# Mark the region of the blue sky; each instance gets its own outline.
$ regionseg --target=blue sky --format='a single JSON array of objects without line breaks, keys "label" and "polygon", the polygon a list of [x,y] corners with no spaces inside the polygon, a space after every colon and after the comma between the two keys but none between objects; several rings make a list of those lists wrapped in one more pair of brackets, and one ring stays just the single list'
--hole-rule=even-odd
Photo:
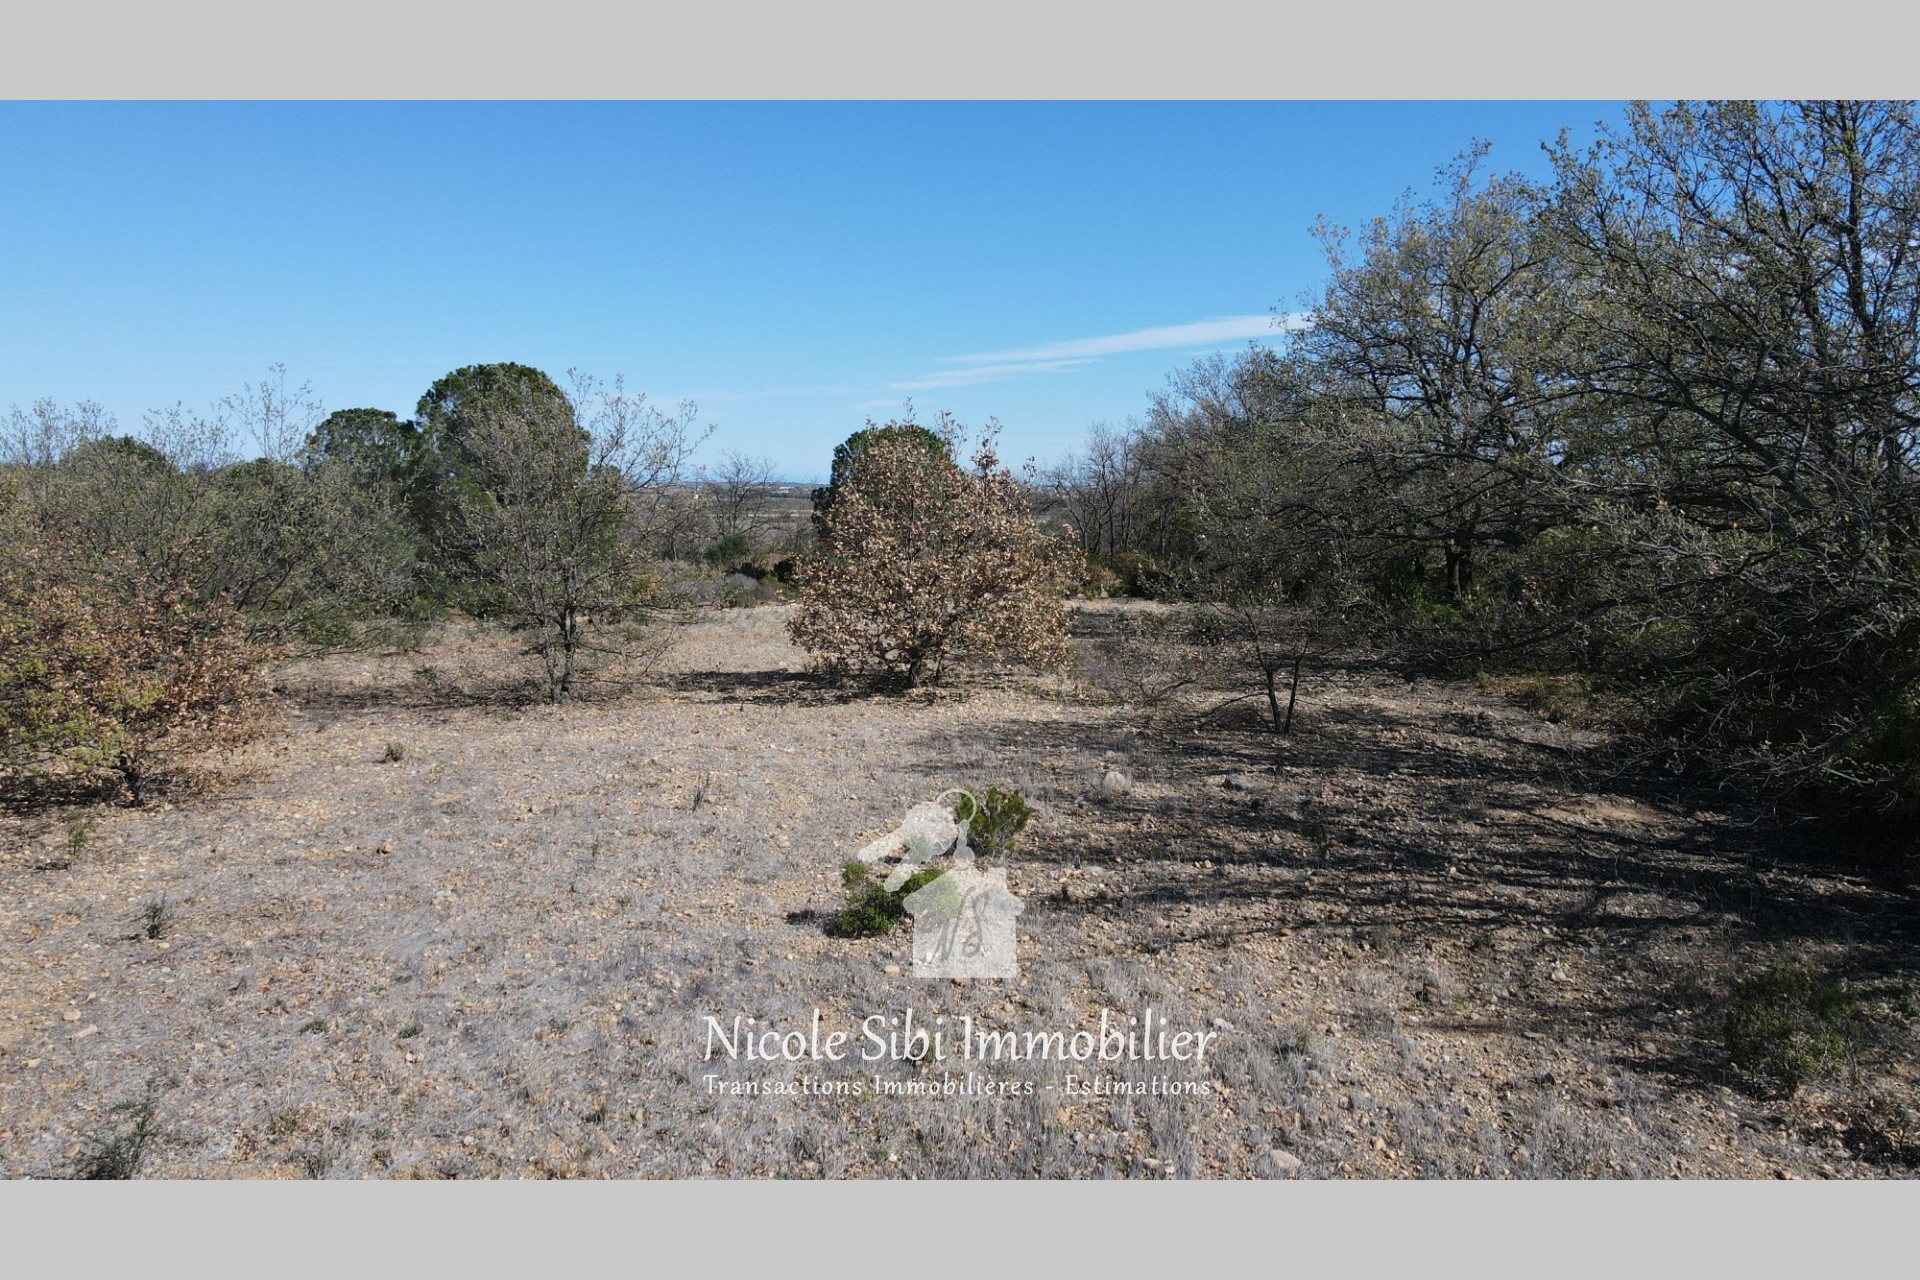
[{"label": "blue sky", "polygon": [[1006,456],[1057,458],[1095,421],[1122,422],[1196,354],[1243,345],[1323,278],[1310,227],[1319,213],[1350,225],[1382,212],[1477,136],[1492,140],[1496,165],[1543,173],[1539,143],[1568,126],[1579,140],[1622,113],[1616,103],[829,104],[0,104],[0,405],[94,399],[132,429],[146,410],[179,401],[200,408],[284,363],[290,383],[308,382],[329,409],[365,405],[408,413],[431,380],[459,364],[514,359],[560,374],[575,366],[670,402],[689,396],[718,428],[706,454],[729,448],[771,457],[796,480],[823,473],[834,442],[912,399],[923,421],[946,408],[972,427],[999,418]]}]

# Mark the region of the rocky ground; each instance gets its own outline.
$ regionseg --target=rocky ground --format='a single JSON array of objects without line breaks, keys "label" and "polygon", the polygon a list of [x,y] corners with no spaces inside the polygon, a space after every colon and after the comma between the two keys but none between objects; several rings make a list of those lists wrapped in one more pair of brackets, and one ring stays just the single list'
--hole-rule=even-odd
[{"label": "rocky ground", "polygon": [[[395,1176],[1854,1177],[1912,1173],[1913,889],[1744,807],[1737,796],[1691,793],[1618,759],[1603,735],[1566,729],[1473,684],[1416,677],[1361,659],[1309,669],[1293,736],[1280,746],[1239,706],[1202,718],[1230,690],[1175,684],[1179,642],[1151,638],[1152,605],[1083,610],[1074,672],[1051,676],[973,674],[941,693],[886,699],[852,695],[807,676],[777,606],[719,612],[682,628],[650,683],[616,700],[551,709],[522,701],[504,681],[505,639],[465,629],[424,652],[309,662],[286,672],[286,735],[222,766],[212,788],[139,809],[108,805],[0,814],[0,1174],[41,1177],[104,1171],[184,1177]],[[958,983],[913,978],[906,933],[856,941],[826,935],[844,859],[947,786],[1018,787],[1037,814],[1005,864],[1021,913],[1018,979]],[[1729,1070],[1721,1030],[1734,981],[1785,958],[1838,974],[1859,1001],[1858,1029],[1842,1067],[1784,1097]],[[1168,1027],[1214,1033],[1203,1064],[859,1062],[861,1020],[910,1007],[920,1025],[1069,1032],[1151,1009]],[[710,1056],[709,1017],[805,1031],[815,1011],[856,1050],[844,1062],[750,1062]],[[1126,1094],[1110,1082],[1155,1082],[1190,1092]]]}]

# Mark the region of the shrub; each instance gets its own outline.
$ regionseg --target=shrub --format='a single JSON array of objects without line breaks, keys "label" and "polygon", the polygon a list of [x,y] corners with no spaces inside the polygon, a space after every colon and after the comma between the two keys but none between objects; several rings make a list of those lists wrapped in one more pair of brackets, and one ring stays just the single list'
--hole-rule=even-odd
[{"label": "shrub", "polygon": [[909,876],[898,890],[889,891],[866,863],[851,859],[842,867],[842,882],[848,894],[846,905],[831,919],[828,932],[837,937],[861,937],[882,935],[893,931],[906,916],[904,901],[908,896],[936,880],[943,874],[940,869],[924,868]]},{"label": "shrub", "polygon": [[170,935],[176,922],[174,911],[164,896],[145,903],[135,917],[140,929],[139,936],[147,940],[162,940]]},{"label": "shrub", "polygon": [[724,569],[739,565],[749,560],[752,554],[751,541],[746,533],[737,531],[725,534],[702,551],[702,560],[710,567]]},{"label": "shrub", "polygon": [[1805,1083],[1828,1076],[1850,1057],[1861,1035],[1857,995],[1845,985],[1802,964],[1782,964],[1735,983],[1722,1032],[1730,1066],[1790,1096]]},{"label": "shrub", "polygon": [[865,448],[822,520],[820,540],[800,564],[800,606],[789,625],[790,635],[832,672],[866,676],[885,686],[909,687],[937,681],[947,660],[960,655],[993,655],[1035,665],[1058,665],[1066,656],[1066,596],[1078,580],[1081,556],[1067,539],[1046,532],[1033,517],[1023,490],[984,440],[975,454],[971,472],[911,439],[881,439]]},{"label": "shrub", "polygon": [[108,1127],[84,1140],[75,1169],[77,1178],[93,1180],[122,1180],[135,1178],[159,1135],[156,1088],[150,1084],[143,1096],[115,1103],[106,1113],[111,1122]]},{"label": "shrub", "polygon": [[136,804],[144,801],[149,782],[192,752],[233,747],[262,735],[265,729],[265,666],[276,651],[250,634],[244,618],[222,599],[202,599],[180,582],[157,581],[126,562],[109,561],[88,575],[63,573],[58,551],[39,543],[0,570],[0,770],[43,780],[55,773],[116,777]]},{"label": "shrub", "polygon": [[1091,599],[1105,599],[1119,593],[1122,583],[1121,578],[1109,568],[1089,560],[1084,568],[1079,585],[1079,592],[1083,597]]},{"label": "shrub", "polygon": [[989,787],[979,798],[965,792],[955,804],[955,818],[968,824],[968,844],[978,854],[990,857],[1001,855],[1016,836],[1025,828],[1032,816],[1031,808],[1020,793]]},{"label": "shrub", "polygon": [[1107,566],[1116,580],[1121,594],[1137,598],[1156,598],[1167,593],[1172,585],[1170,577],[1151,557],[1137,552],[1123,552],[1111,557]]}]

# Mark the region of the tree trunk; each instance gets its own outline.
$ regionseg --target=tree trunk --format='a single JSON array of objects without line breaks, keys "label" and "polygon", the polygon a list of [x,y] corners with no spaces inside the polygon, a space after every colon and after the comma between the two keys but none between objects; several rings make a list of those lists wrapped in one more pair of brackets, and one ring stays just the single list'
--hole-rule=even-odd
[{"label": "tree trunk", "polygon": [[1304,655],[1295,656],[1291,664],[1290,673],[1289,694],[1283,711],[1277,694],[1277,673],[1285,663],[1271,662],[1262,664],[1266,696],[1268,700],[1272,730],[1277,736],[1290,736],[1291,728],[1293,722]]},{"label": "tree trunk", "polygon": [[125,783],[133,805],[140,806],[144,804],[144,770],[124,752],[119,757],[117,767]]},{"label": "tree trunk", "polygon": [[1283,724],[1280,731],[1282,736],[1290,736],[1295,711],[1302,668],[1304,660],[1304,654],[1297,655],[1292,666],[1288,700]]}]

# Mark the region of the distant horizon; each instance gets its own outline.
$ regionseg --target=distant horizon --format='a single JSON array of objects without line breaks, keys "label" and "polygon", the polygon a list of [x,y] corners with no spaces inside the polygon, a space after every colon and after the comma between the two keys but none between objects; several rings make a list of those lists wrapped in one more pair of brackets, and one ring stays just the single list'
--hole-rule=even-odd
[{"label": "distant horizon", "polygon": [[431,381],[460,366],[503,360],[624,380],[665,408],[690,398],[716,430],[698,460],[732,450],[770,459],[791,484],[819,483],[836,444],[867,421],[950,411],[973,431],[997,418],[1007,461],[1057,462],[1097,423],[1124,424],[1194,358],[1279,339],[1326,273],[1309,228],[1320,214],[1350,227],[1387,213],[1400,193],[1429,191],[1435,170],[1481,137],[1492,143],[1491,166],[1544,174],[1540,143],[1566,127],[1578,143],[1623,112],[1616,103],[1439,103],[379,104],[0,104],[0,138],[17,193],[0,216],[0,280],[11,303],[0,322],[0,407],[94,400],[133,434],[147,412],[176,404],[200,411],[284,364],[289,387],[308,383],[327,411],[367,406],[408,416]]}]

